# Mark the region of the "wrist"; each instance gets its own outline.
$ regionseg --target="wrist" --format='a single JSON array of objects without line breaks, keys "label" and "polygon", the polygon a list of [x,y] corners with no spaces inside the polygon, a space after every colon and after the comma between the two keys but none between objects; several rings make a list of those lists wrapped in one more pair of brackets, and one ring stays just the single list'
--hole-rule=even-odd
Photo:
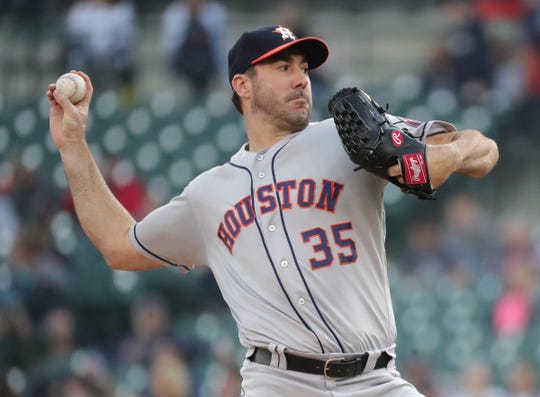
[{"label": "wrist", "polygon": [[67,160],[71,158],[78,159],[82,160],[83,153],[89,153],[90,151],[88,144],[85,139],[72,139],[74,140],[69,140],[63,143],[63,145],[57,148],[63,161]]},{"label": "wrist", "polygon": [[446,143],[448,144],[429,145],[428,143],[426,154],[430,179],[433,188],[436,188],[445,182],[450,176],[452,174],[458,170],[462,160],[462,155],[454,143]]},{"label": "wrist", "polygon": [[60,153],[78,149],[86,147],[88,147],[88,145],[85,139],[69,139],[64,142],[58,149]]}]

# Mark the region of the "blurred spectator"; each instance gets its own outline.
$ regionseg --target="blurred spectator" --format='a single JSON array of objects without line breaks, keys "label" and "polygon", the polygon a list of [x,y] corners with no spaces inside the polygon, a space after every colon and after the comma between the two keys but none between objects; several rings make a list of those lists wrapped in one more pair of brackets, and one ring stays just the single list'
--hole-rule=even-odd
[{"label": "blurred spectator", "polygon": [[525,92],[527,100],[524,106],[523,122],[522,127],[525,133],[534,133],[534,131],[528,131],[528,126],[530,122],[535,122],[537,110],[540,103],[540,1],[536,0],[527,0],[528,9],[523,19],[523,28],[525,39]]},{"label": "blurred spectator", "polygon": [[124,167],[124,163],[120,157],[110,155],[105,157],[101,168],[109,186],[114,194],[120,202],[130,213],[134,218],[139,219],[146,215],[153,206],[148,195],[145,182],[141,179],[128,167]]},{"label": "blurred spectator", "polygon": [[449,0],[447,10],[454,26],[448,35],[447,48],[451,57],[456,85],[459,91],[460,98],[465,104],[477,102],[479,97],[490,87],[492,74],[491,65],[491,54],[487,38],[482,24],[467,0]]},{"label": "blurred spectator", "polygon": [[131,0],[78,0],[69,9],[66,16],[65,35],[65,44],[66,70],[75,69],[83,70],[92,77],[95,90],[99,92],[108,89],[117,89],[124,103],[129,103],[134,99],[135,91],[135,76],[134,53],[137,42],[139,30],[135,5]]},{"label": "blurred spectator", "polygon": [[16,153],[13,156],[12,164],[14,168],[12,183],[7,190],[17,211],[18,216],[23,223],[30,221],[33,223],[47,224],[52,216],[59,207],[58,192],[44,177],[42,169],[33,170],[29,170],[20,158],[20,154]]},{"label": "blurred spectator", "polygon": [[236,342],[226,336],[222,336],[212,342],[210,359],[211,361],[212,375],[207,377],[206,381],[207,389],[204,394],[210,397],[236,397],[241,395],[241,385],[242,379],[240,373],[240,364],[237,360],[235,344]]},{"label": "blurred spectator", "polygon": [[503,218],[501,230],[502,240],[502,248],[500,258],[500,273],[505,287],[504,291],[495,304],[493,311],[493,325],[497,336],[522,336],[526,330],[531,320],[537,303],[538,291],[537,285],[539,280],[540,258],[532,240],[532,232],[528,222],[515,217]]},{"label": "blurred spectator", "polygon": [[[146,184],[137,176],[132,171],[129,167],[124,167],[120,157],[110,155],[103,158],[100,167],[102,173],[113,193],[118,200],[128,211],[134,218],[139,219],[146,215],[149,212],[153,205],[147,192]],[[74,204],[70,192],[66,190],[64,200],[64,208],[74,214]]]},{"label": "blurred spectator", "polygon": [[460,371],[461,377],[460,386],[447,392],[447,397],[505,397],[504,391],[494,383],[492,369],[485,361],[473,361],[464,364]]},{"label": "blurred spectator", "polygon": [[478,202],[470,195],[463,193],[453,195],[445,204],[441,230],[442,245],[453,255],[453,262],[452,270],[455,281],[459,283],[468,283],[479,275],[488,272],[495,273],[498,269],[494,268],[499,249],[499,243],[495,228],[490,218]]},{"label": "blurred spectator", "polygon": [[152,355],[149,367],[149,385],[151,397],[188,397],[192,396],[192,389],[190,376],[190,372],[180,350],[173,344],[168,343],[158,346],[154,351]]},{"label": "blurred spectator", "polygon": [[35,359],[37,355],[36,347],[34,342],[35,336],[35,329],[22,302],[12,293],[4,292],[0,294],[0,370],[4,368],[9,368],[13,366],[20,368],[25,368],[31,365]]},{"label": "blurred spectator", "polygon": [[426,63],[423,69],[420,73],[424,90],[428,92],[441,89],[456,93],[456,90],[454,78],[454,73],[451,61],[450,55],[445,46],[443,38],[437,38],[428,51]]},{"label": "blurred spectator", "polygon": [[220,376],[219,376],[215,385],[215,393],[210,397],[234,397],[241,396],[241,385],[242,379],[239,370],[238,366],[227,366],[222,368]]},{"label": "blurred spectator", "polygon": [[23,227],[16,240],[8,261],[11,270],[12,284],[12,289],[20,298],[24,304],[32,320],[35,324],[41,321],[42,317],[53,307],[67,302],[69,298],[69,292],[70,281],[67,266],[63,259],[50,248],[48,230],[41,225],[28,224]]},{"label": "blurred spectator", "polygon": [[529,324],[533,313],[535,301],[534,288],[536,281],[532,269],[524,264],[520,266],[513,265],[511,272],[506,273],[505,284],[505,289],[502,295],[498,299],[495,304],[493,312],[493,324],[496,335],[506,337],[522,337]]},{"label": "blurred spectator", "polygon": [[226,45],[228,30],[227,26],[228,12],[224,6],[216,1],[196,0],[172,1],[164,11],[161,18],[162,45],[170,67],[174,74],[187,80],[192,90],[198,94],[206,94],[214,79],[218,79],[222,85],[228,84],[226,74],[227,61],[226,54],[227,50]]},{"label": "blurred spectator", "polygon": [[77,344],[77,327],[76,320],[71,310],[66,307],[58,307],[50,310],[44,318],[41,327],[41,341],[43,345],[43,351],[38,361],[31,367],[28,397],[112,397],[113,384],[108,364],[100,352],[83,348]]},{"label": "blurred spectator", "polygon": [[60,379],[69,373],[71,355],[75,352],[76,333],[75,324],[75,320],[70,310],[63,307],[52,308],[44,317],[40,325],[41,326],[40,339],[43,345],[43,351],[38,360],[33,364],[29,379],[29,396],[36,397],[52,396],[53,391],[57,389]]},{"label": "blurred spectator", "polygon": [[145,292],[136,297],[131,307],[130,325],[131,324],[130,334],[120,341],[116,354],[116,358],[121,368],[127,369],[129,366],[139,364],[148,366],[154,349],[162,343],[173,341],[173,337],[169,326],[170,314],[169,309],[166,302],[162,296],[156,292]]},{"label": "blurred spectator", "polygon": [[527,78],[527,91],[531,97],[538,97],[540,93],[540,24],[539,20],[540,16],[540,2],[536,1],[530,1],[530,7],[523,21],[528,59]]},{"label": "blurred spectator", "polygon": [[404,379],[415,385],[419,392],[423,394],[426,397],[437,397],[441,396],[441,392],[431,364],[427,359],[420,357],[413,357],[406,361],[402,371]]},{"label": "blurred spectator", "polygon": [[404,269],[408,272],[419,278],[423,283],[431,284],[435,282],[442,276],[448,273],[451,269],[453,263],[451,253],[441,241],[440,229],[438,224],[431,220],[420,220],[411,224],[407,233],[407,244],[402,263]]},{"label": "blurred spectator", "polygon": [[[446,81],[451,75],[451,84],[453,89],[458,95],[460,102],[466,105],[482,102],[485,94],[491,84],[492,75],[491,64],[491,55],[486,35],[481,22],[478,18],[470,1],[466,0],[446,0],[443,5],[444,14],[449,22],[449,26],[444,34],[444,38],[441,43],[443,48],[435,48],[429,67],[442,70]],[[432,69],[426,76],[431,77],[437,76]],[[434,85],[428,79],[427,85]]]},{"label": "blurred spectator", "polygon": [[540,393],[537,372],[533,365],[527,362],[517,362],[509,370],[506,377],[505,382],[507,388],[507,392],[508,397],[540,397]]},{"label": "blurred spectator", "polygon": [[[162,295],[154,291],[147,291],[139,294],[132,303],[131,310],[130,332],[119,343],[114,354],[115,368],[118,378],[130,385],[131,388],[144,392],[153,397],[181,397],[194,395],[196,388],[196,383],[188,369],[181,345],[174,334],[170,323],[171,313],[167,303]],[[129,375],[137,368],[147,373],[147,380],[133,385],[133,378]],[[196,349],[195,345],[190,347]]]},{"label": "blurred spectator", "polygon": [[492,47],[491,51],[493,55],[493,89],[498,91],[503,94],[508,101],[508,109],[516,108],[517,106],[521,106],[526,96],[525,81],[526,70],[524,50],[521,46],[516,46],[514,42],[498,39],[500,40],[493,40],[491,45]]},{"label": "blurred spectator", "polygon": [[515,268],[519,268],[525,266],[535,270],[537,277],[540,270],[540,253],[536,245],[533,237],[534,229],[534,224],[529,219],[525,219],[518,215],[511,213],[500,218],[500,223],[501,247],[502,251],[500,256],[501,266],[501,272],[505,275],[513,272]]},{"label": "blurred spectator", "polygon": [[523,15],[525,11],[525,6],[524,1],[518,0],[475,0],[473,1],[476,13],[483,20],[503,19],[512,20],[519,20]]}]

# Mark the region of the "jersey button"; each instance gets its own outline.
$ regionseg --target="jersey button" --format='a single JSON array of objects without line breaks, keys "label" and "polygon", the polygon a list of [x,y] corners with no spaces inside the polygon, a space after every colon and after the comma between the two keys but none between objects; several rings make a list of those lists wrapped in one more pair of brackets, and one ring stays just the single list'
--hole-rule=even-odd
[{"label": "jersey button", "polygon": [[272,232],[276,230],[276,226],[274,225],[269,225],[268,229],[270,230],[268,231],[272,231]]},{"label": "jersey button", "polygon": [[305,299],[301,298],[298,300],[298,302],[300,305],[304,305],[305,303]]},{"label": "jersey button", "polygon": [[282,268],[283,267],[287,267],[288,266],[288,262],[285,260],[284,259],[281,263]]},{"label": "jersey button", "polygon": [[260,154],[262,155],[258,155],[257,157],[257,161],[258,159],[260,161],[264,159],[264,155]]},{"label": "jersey button", "polygon": [[259,172],[259,175],[258,173],[259,178],[264,178],[265,177],[265,173],[263,172]]}]

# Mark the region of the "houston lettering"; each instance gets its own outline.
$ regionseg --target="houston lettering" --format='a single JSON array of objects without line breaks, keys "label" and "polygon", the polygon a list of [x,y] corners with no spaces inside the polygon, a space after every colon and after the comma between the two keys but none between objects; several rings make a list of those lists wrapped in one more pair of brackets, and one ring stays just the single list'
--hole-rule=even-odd
[{"label": "houston lettering", "polygon": [[262,216],[273,212],[280,208],[285,211],[297,208],[302,209],[314,208],[333,213],[336,207],[344,185],[335,181],[324,179],[320,182],[310,179],[288,180],[266,185],[259,187],[255,193],[254,198],[250,195],[244,197],[225,213],[217,229],[217,236],[232,254],[234,244],[242,229],[248,227],[255,221],[256,216],[255,205]]}]

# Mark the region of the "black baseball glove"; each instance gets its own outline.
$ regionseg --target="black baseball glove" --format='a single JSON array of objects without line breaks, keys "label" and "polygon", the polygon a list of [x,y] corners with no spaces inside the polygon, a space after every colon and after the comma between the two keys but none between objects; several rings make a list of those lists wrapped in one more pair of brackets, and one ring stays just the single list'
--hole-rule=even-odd
[{"label": "black baseball glove", "polygon": [[[403,192],[417,195],[420,199],[435,199],[435,192],[431,185],[427,168],[426,155],[426,145],[408,135],[400,129],[390,124],[385,115],[385,110],[376,103],[368,94],[357,88],[344,88],[337,92],[329,101],[328,108],[333,117],[340,137],[346,152],[352,161],[358,165],[358,169],[364,169],[400,187]],[[396,164],[400,166],[404,183],[400,183],[397,178],[387,176],[387,168]]]}]

